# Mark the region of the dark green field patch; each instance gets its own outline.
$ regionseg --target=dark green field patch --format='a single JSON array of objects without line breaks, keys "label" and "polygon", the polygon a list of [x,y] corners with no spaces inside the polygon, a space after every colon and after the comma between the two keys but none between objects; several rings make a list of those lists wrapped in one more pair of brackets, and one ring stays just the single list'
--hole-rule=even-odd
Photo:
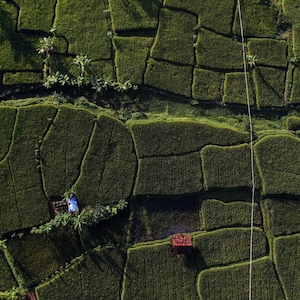
[{"label": "dark green field patch", "polygon": [[[241,3],[241,12],[243,21],[243,25],[244,35],[247,37],[268,37],[273,38],[277,31],[277,24],[278,10],[275,6],[262,4],[258,4],[257,0],[246,0]],[[233,33],[236,35],[241,35],[238,11],[236,7],[235,17],[233,27]]]},{"label": "dark green field patch", "polygon": [[[233,73],[226,73],[225,75],[224,90],[224,95],[222,101],[225,103],[240,104],[247,105],[247,96],[245,82],[245,74],[241,72],[235,72]],[[248,72],[247,76],[247,80],[249,92],[248,91],[250,105],[254,105],[255,103],[255,94],[252,81],[250,76]]]},{"label": "dark green field patch", "polygon": [[175,119],[177,120],[157,121],[149,120],[143,121],[137,121],[131,124],[130,129],[131,129],[137,152],[139,158],[154,156],[176,155],[189,153],[200,150],[204,146],[209,144],[224,145],[233,145],[243,143],[249,141],[249,134],[246,132],[237,131],[234,127],[222,126],[213,123],[203,122],[198,122],[187,119]]},{"label": "dark green field patch", "polygon": [[81,173],[75,186],[77,196],[80,202],[83,206],[90,205],[94,205],[97,203],[107,204],[116,202],[121,199],[129,197],[133,186],[136,168],[136,157],[134,151],[132,139],[130,134],[126,127],[118,120],[106,115],[99,115],[95,128],[92,134],[90,143],[81,168]]},{"label": "dark green field patch", "polygon": [[81,2],[75,1],[58,1],[56,8],[56,15],[54,25],[56,25],[58,36],[62,35],[66,38],[69,44],[69,53],[87,55],[93,59],[110,59],[112,46],[111,41],[107,34],[111,29],[109,26],[106,15],[103,11],[106,9],[104,2],[100,2],[96,0],[87,0],[83,6]]},{"label": "dark green field patch", "polygon": [[300,85],[297,83],[300,82],[300,69],[297,65],[294,69],[293,78],[293,84],[291,90],[291,95],[289,101],[292,104],[299,104],[300,102]]},{"label": "dark green field patch", "polygon": [[284,106],[284,98],[285,76],[285,72],[286,71],[268,67],[255,67],[253,74],[253,77],[256,93],[257,106],[261,108],[264,107],[280,107]]},{"label": "dark green field patch", "polygon": [[203,187],[201,180],[202,176],[199,151],[194,153],[179,156],[161,157],[152,157],[140,159],[135,188],[134,189],[134,195],[177,195],[194,193],[202,191]]},{"label": "dark green field patch", "polygon": [[52,232],[48,235],[46,234],[34,235],[36,234],[27,235],[21,238],[16,238],[7,242],[7,246],[14,259],[16,265],[19,268],[27,286],[39,283],[42,280],[49,276],[56,271],[67,262],[81,254],[81,250],[79,246],[79,241],[76,236],[75,231],[72,229],[63,228]]},{"label": "dark green field patch", "polygon": [[281,194],[300,195],[300,190],[299,186],[300,180],[300,155],[298,150],[300,143],[300,139],[294,137],[290,135],[277,135],[275,136],[266,136],[259,140],[254,146],[254,150],[257,163],[262,181],[262,191],[264,195],[277,194]]},{"label": "dark green field patch", "polygon": [[62,298],[67,299],[81,299],[85,300],[96,299],[120,299],[121,282],[125,258],[125,254],[124,251],[115,247],[110,246],[103,248],[98,248],[71,266],[49,281],[39,285],[36,291],[39,299],[50,300]]},{"label": "dark green field patch", "polygon": [[[214,266],[225,265],[236,262],[249,260],[250,228],[231,228],[229,229],[221,229],[206,233],[201,233],[193,237],[193,243],[195,248],[196,258],[199,265],[203,264],[208,267]],[[254,228],[253,235],[253,257],[256,258],[261,257],[267,254],[267,241],[265,233],[260,228]]]},{"label": "dark green field patch", "polygon": [[[232,299],[239,299],[244,300],[249,299],[249,263],[242,263],[231,266],[214,268],[202,271],[198,277],[198,294],[201,299],[211,299],[215,300]],[[253,299],[269,299],[284,300],[285,298],[283,294],[275,272],[272,260],[268,257],[264,257],[253,261],[252,284],[252,295]]]},{"label": "dark green field patch", "polygon": [[128,251],[127,261],[125,267],[122,297],[123,300],[132,299],[133,295],[135,299],[197,299],[196,286],[196,281],[197,268],[195,264],[193,255],[188,256],[180,255],[174,255],[172,252],[171,240],[165,242],[131,248]]},{"label": "dark green field patch", "polygon": [[262,209],[264,224],[265,231],[275,236],[292,234],[300,232],[299,216],[300,212],[300,201],[280,198],[276,198],[274,199],[266,199],[262,200]]},{"label": "dark green field patch", "polygon": [[147,66],[145,74],[145,79],[144,83],[149,86],[169,92],[176,94],[182,95],[187,97],[191,97],[192,73],[192,66],[185,66],[177,65],[162,61],[156,61],[152,59],[148,59]]},{"label": "dark green field patch", "polygon": [[83,109],[76,109],[66,106],[60,106],[60,107],[56,116],[51,122],[51,127],[44,139],[41,148],[41,158],[42,174],[44,179],[45,189],[47,197],[60,196],[74,184],[80,172],[80,168],[84,154],[85,154],[94,125],[93,119],[94,115]]},{"label": "dark green field patch", "polygon": [[195,99],[200,100],[217,101],[221,99],[221,94],[220,92],[224,75],[221,73],[216,72],[208,70],[201,69],[199,68],[195,68],[194,71],[194,78],[192,88],[192,98]]},{"label": "dark green field patch", "polygon": [[6,85],[26,84],[33,84],[42,82],[42,76],[41,72],[15,72],[17,73],[5,72],[3,78],[3,83]]},{"label": "dark green field patch", "polygon": [[300,262],[299,258],[300,248],[300,234],[289,236],[279,237],[274,240],[274,260],[278,275],[282,285],[283,290],[287,299],[298,299],[300,296],[300,284],[299,280],[300,276]]},{"label": "dark green field patch", "polygon": [[197,44],[196,49],[196,62],[198,66],[217,69],[233,70],[235,69],[242,70],[243,65],[242,52],[242,47],[241,43],[208,30],[201,28],[199,31],[199,35]]},{"label": "dark green field patch", "polygon": [[[251,222],[251,213],[252,207],[251,203],[241,202],[234,201],[236,202],[225,203],[221,201],[214,199],[207,199],[202,202],[201,209],[201,216],[202,228],[206,230],[211,230],[226,227],[234,226],[245,227],[249,227]],[[254,204],[254,226],[262,226],[262,219],[258,204]]]},{"label": "dark green field patch", "polygon": [[194,28],[198,22],[196,17],[185,12],[178,11],[174,11],[167,9],[160,9],[159,18],[159,22],[157,35],[153,47],[151,51],[151,57],[157,60],[163,60],[170,61],[176,63],[192,65],[194,64],[194,55],[193,40]]},{"label": "dark green field patch", "polygon": [[114,44],[116,48],[116,56],[115,61],[117,68],[117,77],[119,81],[130,80],[132,84],[142,84],[145,70],[146,66],[146,62],[150,52],[150,47],[152,46],[154,39],[149,37],[124,37],[114,36]]},{"label": "dark green field patch", "polygon": [[285,119],[285,125],[287,130],[295,131],[300,130],[300,117],[298,116],[290,116]]},{"label": "dark green field patch", "polygon": [[15,279],[11,269],[9,265],[3,252],[0,249],[0,267],[1,271],[0,276],[0,291],[5,291],[10,289],[14,286],[17,286],[17,283]]},{"label": "dark green field patch", "polygon": [[[220,146],[211,145],[204,147],[201,151],[201,155],[203,167],[204,185],[205,189],[218,188],[236,188],[251,187],[252,185],[250,147],[247,143],[242,145],[222,147]],[[260,186],[258,174],[255,169],[255,177],[256,187]]]},{"label": "dark green field patch", "polygon": [[256,56],[257,60],[257,65],[263,65],[271,67],[283,67],[283,68],[287,67],[287,45],[286,41],[281,40],[269,39],[263,39],[253,38],[248,40],[247,47],[250,55]]},{"label": "dark green field patch", "polygon": [[0,163],[4,158],[8,153],[9,149],[9,148],[12,142],[14,126],[16,119],[16,114],[17,112],[15,108],[4,107],[0,107],[0,142],[1,140],[0,147]]},{"label": "dark green field patch", "polygon": [[142,29],[156,29],[158,22],[158,14],[160,6],[161,6],[162,0],[147,1],[123,0],[109,0],[109,6],[110,12],[112,19],[113,29],[116,31],[120,31]]}]

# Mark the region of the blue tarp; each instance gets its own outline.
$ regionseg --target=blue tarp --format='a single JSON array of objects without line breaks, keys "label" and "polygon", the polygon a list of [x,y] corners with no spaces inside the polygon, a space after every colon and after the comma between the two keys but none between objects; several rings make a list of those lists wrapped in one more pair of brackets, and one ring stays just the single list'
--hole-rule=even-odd
[{"label": "blue tarp", "polygon": [[69,200],[68,198],[68,211],[71,213],[75,213],[79,211],[79,209],[76,196],[72,196]]}]

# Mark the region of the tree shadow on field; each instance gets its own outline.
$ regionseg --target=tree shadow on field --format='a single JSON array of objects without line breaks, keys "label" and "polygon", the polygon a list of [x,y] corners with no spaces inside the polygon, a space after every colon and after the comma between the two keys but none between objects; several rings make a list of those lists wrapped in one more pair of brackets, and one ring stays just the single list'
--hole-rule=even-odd
[{"label": "tree shadow on field", "polygon": [[[32,55],[35,54],[37,55],[35,46],[34,45],[34,41],[32,37],[32,42],[28,39],[26,39],[25,34],[16,32],[16,24],[17,20],[13,21],[13,14],[3,8],[0,2],[0,54],[1,52],[1,46],[6,40],[10,43],[12,51],[8,55],[12,55],[15,62],[18,63],[22,62],[22,60],[29,63],[32,67],[36,69],[41,67],[38,59],[36,60],[32,59]],[[2,59],[8,60],[3,54]],[[10,69],[15,69],[14,66],[11,66]],[[6,44],[4,47],[7,48]]]}]

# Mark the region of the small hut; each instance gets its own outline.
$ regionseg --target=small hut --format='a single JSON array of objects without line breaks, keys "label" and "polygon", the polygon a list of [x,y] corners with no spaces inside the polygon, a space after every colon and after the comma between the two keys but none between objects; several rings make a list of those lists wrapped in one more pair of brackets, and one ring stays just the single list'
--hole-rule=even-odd
[{"label": "small hut", "polygon": [[52,201],[51,204],[54,216],[57,214],[59,214],[63,213],[68,212],[68,206],[66,201],[65,200],[61,200],[59,201]]},{"label": "small hut", "polygon": [[190,236],[185,234],[175,234],[171,236],[173,237],[172,238],[173,254],[191,254],[192,252],[193,247],[192,246],[192,241]]}]

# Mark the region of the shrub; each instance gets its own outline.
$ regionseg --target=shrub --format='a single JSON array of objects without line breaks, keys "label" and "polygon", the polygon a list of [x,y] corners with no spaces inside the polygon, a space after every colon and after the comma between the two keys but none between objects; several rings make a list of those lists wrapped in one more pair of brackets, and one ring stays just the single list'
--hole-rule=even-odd
[{"label": "shrub", "polygon": [[192,98],[199,100],[202,100],[217,101],[221,99],[221,95],[220,91],[224,77],[225,76],[221,73],[216,72],[208,70],[201,69],[199,68],[195,68],[194,71],[194,76],[192,88]]},{"label": "shrub", "polygon": [[278,69],[266,67],[256,67],[253,72],[253,76],[256,94],[257,105],[259,108],[266,107],[280,107],[284,106],[284,98],[285,76],[285,71]]},{"label": "shrub", "polygon": [[[224,95],[222,101],[225,103],[231,103],[247,105],[247,98],[245,82],[245,74],[240,72],[235,72],[233,73],[226,73],[225,75],[224,90]],[[250,106],[255,104],[255,95],[252,81],[250,76],[248,72],[247,76],[249,93],[248,93],[250,102]]]},{"label": "shrub", "polygon": [[[249,259],[250,229],[251,228],[232,228],[228,229],[221,229],[206,233],[201,233],[194,236],[193,241],[196,253],[196,258],[199,265],[203,264],[207,267],[225,265],[232,263]],[[253,257],[256,258],[261,257],[267,254],[267,240],[264,232],[258,228],[254,228],[253,235]]]},{"label": "shrub", "polygon": [[262,181],[262,192],[264,195],[281,194],[300,195],[299,183],[300,177],[300,167],[296,162],[300,160],[298,148],[299,146],[299,139],[289,135],[283,135],[268,136],[261,138],[254,146],[255,156]]},{"label": "shrub", "polygon": [[242,45],[238,42],[227,37],[220,35],[208,30],[202,28],[198,31],[200,36],[196,49],[196,63],[201,67],[228,70],[242,70],[243,64],[242,49]]},{"label": "shrub", "polygon": [[297,235],[277,237],[274,241],[274,260],[277,272],[282,285],[282,288],[285,294],[286,299],[298,299],[300,296],[300,286],[299,282],[300,270],[299,258],[300,238],[300,234],[295,234]]},{"label": "shrub", "polygon": [[[202,228],[206,230],[211,230],[225,227],[238,226],[242,227],[246,227],[250,226],[251,220],[251,213],[252,207],[251,203],[234,201],[236,202],[225,203],[221,201],[214,199],[207,199],[202,202],[201,209],[200,213],[201,215]],[[254,205],[254,226],[262,226],[262,219],[259,206],[256,202]]]},{"label": "shrub", "polygon": [[151,51],[151,57],[157,60],[164,60],[176,63],[192,65],[194,64],[194,55],[193,40],[194,28],[197,23],[197,19],[196,17],[185,12],[179,11],[175,11],[163,8],[159,11],[159,22],[157,34],[154,44]]},{"label": "shrub", "polygon": [[[205,189],[218,188],[231,188],[252,187],[251,165],[250,148],[249,144],[244,144],[236,146],[231,146],[223,147],[211,145],[204,147],[201,152],[204,182]],[[257,189],[260,185],[258,175],[255,169],[255,185]]]},{"label": "shrub", "polygon": [[[229,266],[212,268],[199,273],[197,286],[200,299],[210,299],[219,300],[228,298],[229,299],[248,299],[249,289],[249,263],[242,263]],[[276,299],[281,300],[285,299],[280,283],[277,278],[277,275],[274,268],[272,260],[268,257],[264,257],[253,261],[252,280],[252,299]]]},{"label": "shrub", "polygon": [[198,151],[207,144],[226,145],[232,145],[242,143],[249,141],[249,133],[238,131],[233,127],[220,126],[213,123],[205,122],[198,122],[187,119],[174,119],[176,120],[159,121],[148,120],[140,121],[134,121],[130,127],[136,147],[138,157],[140,158],[152,156],[162,156],[183,154]]},{"label": "shrub", "polygon": [[298,217],[300,212],[300,202],[297,200],[286,199],[282,198],[278,198],[274,199],[269,198],[262,200],[262,211],[265,231],[275,236],[283,235],[287,235],[295,233],[300,232],[300,225],[298,221]]},{"label": "shrub", "polygon": [[144,82],[145,84],[165,91],[170,92],[188,97],[191,97],[192,73],[192,66],[181,66],[161,61],[156,61],[150,58],[147,63]]},{"label": "shrub", "polygon": [[174,255],[172,252],[171,241],[169,241],[130,248],[128,251],[124,274],[124,279],[122,295],[122,299],[126,300],[129,299],[134,295],[136,299],[164,299],[168,298],[173,299],[197,299],[195,284],[195,277],[198,271],[194,261],[193,255],[186,256],[182,255]]},{"label": "shrub", "polygon": [[152,46],[154,38],[149,37],[125,37],[115,36],[113,41],[116,49],[116,58],[115,60],[117,68],[117,79],[120,81],[125,78],[130,80],[134,84],[143,84],[143,78],[146,66],[146,62],[150,52],[150,47]]},{"label": "shrub", "polygon": [[159,157],[154,157],[144,158],[139,160],[139,165],[135,188],[134,189],[134,195],[176,195],[200,192],[203,188],[201,181],[202,176],[200,160],[200,156],[198,152],[181,156]]}]

